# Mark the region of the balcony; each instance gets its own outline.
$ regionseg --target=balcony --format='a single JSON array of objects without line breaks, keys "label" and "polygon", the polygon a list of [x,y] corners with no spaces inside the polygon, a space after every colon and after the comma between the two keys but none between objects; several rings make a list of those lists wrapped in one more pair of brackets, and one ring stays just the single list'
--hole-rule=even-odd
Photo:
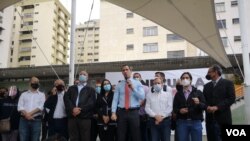
[{"label": "balcony", "polygon": [[33,29],[33,25],[28,25],[30,26],[23,26],[20,31],[32,31]]},{"label": "balcony", "polygon": [[31,39],[32,41],[32,34],[20,34],[19,40],[24,40]]}]

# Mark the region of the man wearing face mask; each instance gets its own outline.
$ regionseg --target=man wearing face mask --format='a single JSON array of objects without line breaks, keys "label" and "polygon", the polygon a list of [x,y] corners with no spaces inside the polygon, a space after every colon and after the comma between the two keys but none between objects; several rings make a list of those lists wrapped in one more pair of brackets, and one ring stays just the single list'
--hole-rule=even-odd
[{"label": "man wearing face mask", "polygon": [[149,120],[151,127],[151,131],[152,141],[170,141],[170,135],[171,131],[170,127],[171,123],[171,117],[173,100],[172,95],[170,92],[165,92],[163,89],[163,80],[160,78],[155,78],[153,88],[154,86],[154,91],[153,93],[149,93],[146,98],[146,104],[145,109],[147,113],[150,117],[150,120]]},{"label": "man wearing face mask", "polygon": [[206,109],[205,100],[204,96],[200,90],[191,85],[192,81],[192,76],[189,72],[185,72],[180,77],[181,81],[182,89],[178,90],[174,98],[173,107],[173,111],[176,115],[176,127],[175,132],[177,135],[178,141],[186,141],[190,139],[189,141],[202,141],[202,130],[203,112]]},{"label": "man wearing face mask", "polygon": [[235,102],[235,91],[233,82],[229,80],[225,79],[222,78],[222,70],[220,66],[215,64],[210,67],[206,76],[207,80],[213,80],[204,85],[203,93],[205,97],[207,106],[206,111],[206,122],[207,140],[210,141],[221,141],[221,126],[224,125],[231,125],[232,123],[232,118],[230,106]]},{"label": "man wearing face mask", "polygon": [[68,129],[70,141],[90,141],[91,129],[91,118],[93,117],[96,98],[95,89],[91,86],[87,85],[88,75],[89,74],[85,71],[81,71],[79,74],[79,83],[76,85],[70,86],[64,96],[64,100],[66,111],[66,113],[68,117]]},{"label": "man wearing face mask", "polygon": [[63,98],[65,93],[65,84],[63,80],[59,79],[58,79],[54,82],[54,86],[56,89],[56,94],[54,95],[49,96],[44,105],[45,113],[46,115],[47,113],[48,127],[48,136],[52,136],[56,134],[59,134],[63,136],[67,139],[68,139],[67,120],[66,112]]},{"label": "man wearing face mask", "polygon": [[21,114],[20,122],[19,127],[20,141],[28,141],[30,137],[32,141],[37,141],[40,139],[41,127],[43,110],[43,106],[45,101],[45,94],[41,92],[38,90],[39,86],[39,79],[36,77],[32,77],[29,84],[30,84],[30,89],[27,91],[22,93],[19,99],[18,104],[18,110]]}]

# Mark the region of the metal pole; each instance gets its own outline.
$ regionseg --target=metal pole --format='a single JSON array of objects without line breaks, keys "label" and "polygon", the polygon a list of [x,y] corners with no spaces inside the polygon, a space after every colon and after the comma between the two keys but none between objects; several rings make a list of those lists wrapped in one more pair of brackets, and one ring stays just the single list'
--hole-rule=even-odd
[{"label": "metal pole", "polygon": [[75,49],[74,44],[75,29],[76,17],[75,19],[76,15],[76,0],[72,0],[71,7],[71,27],[70,42],[70,57],[69,72],[69,86],[73,85],[74,81],[74,77],[75,65],[75,60],[74,55],[75,55],[74,51],[75,53],[74,47]]},{"label": "metal pole", "polygon": [[250,10],[249,12],[250,5],[250,1],[248,0],[238,0],[239,9],[240,29],[241,33],[242,51],[243,60],[244,74],[245,79],[244,84],[244,91],[245,109],[245,120],[246,124],[250,124],[250,111],[249,113],[250,105],[250,71],[249,54],[250,36],[250,31],[249,27],[250,23]]}]

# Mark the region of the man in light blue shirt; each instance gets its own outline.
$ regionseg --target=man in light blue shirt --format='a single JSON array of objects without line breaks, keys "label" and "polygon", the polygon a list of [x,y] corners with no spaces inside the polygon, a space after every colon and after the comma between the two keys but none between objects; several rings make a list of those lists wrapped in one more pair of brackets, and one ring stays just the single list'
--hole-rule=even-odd
[{"label": "man in light blue shirt", "polygon": [[113,120],[117,120],[118,140],[119,141],[125,141],[127,134],[131,137],[132,141],[140,141],[140,124],[138,111],[140,106],[140,101],[145,99],[145,95],[142,84],[139,81],[132,78],[132,72],[131,67],[127,65],[123,65],[122,68],[122,73],[125,79],[126,80],[123,80],[116,86],[114,96],[112,103],[112,115],[111,119]]}]

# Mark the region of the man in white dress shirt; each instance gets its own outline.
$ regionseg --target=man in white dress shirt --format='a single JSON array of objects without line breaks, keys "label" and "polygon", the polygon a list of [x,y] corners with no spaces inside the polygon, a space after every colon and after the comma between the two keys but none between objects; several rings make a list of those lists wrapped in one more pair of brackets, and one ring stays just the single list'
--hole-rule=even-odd
[{"label": "man in white dress shirt", "polygon": [[32,77],[29,84],[30,84],[30,89],[27,91],[21,94],[21,95],[18,102],[18,111],[21,112],[20,124],[19,125],[20,141],[28,141],[30,140],[35,141],[39,141],[40,139],[41,125],[43,107],[45,100],[45,94],[41,92],[38,90],[39,86],[39,79],[36,77]]},{"label": "man in white dress shirt", "polygon": [[170,141],[170,137],[171,129],[170,130],[171,121],[170,119],[172,110],[173,108],[173,102],[172,93],[168,91],[164,91],[163,88],[163,80],[160,78],[155,78],[153,88],[154,86],[154,91],[153,93],[149,93],[146,98],[146,103],[145,110],[147,114],[148,114],[150,118],[150,122],[151,130],[152,141]]}]

